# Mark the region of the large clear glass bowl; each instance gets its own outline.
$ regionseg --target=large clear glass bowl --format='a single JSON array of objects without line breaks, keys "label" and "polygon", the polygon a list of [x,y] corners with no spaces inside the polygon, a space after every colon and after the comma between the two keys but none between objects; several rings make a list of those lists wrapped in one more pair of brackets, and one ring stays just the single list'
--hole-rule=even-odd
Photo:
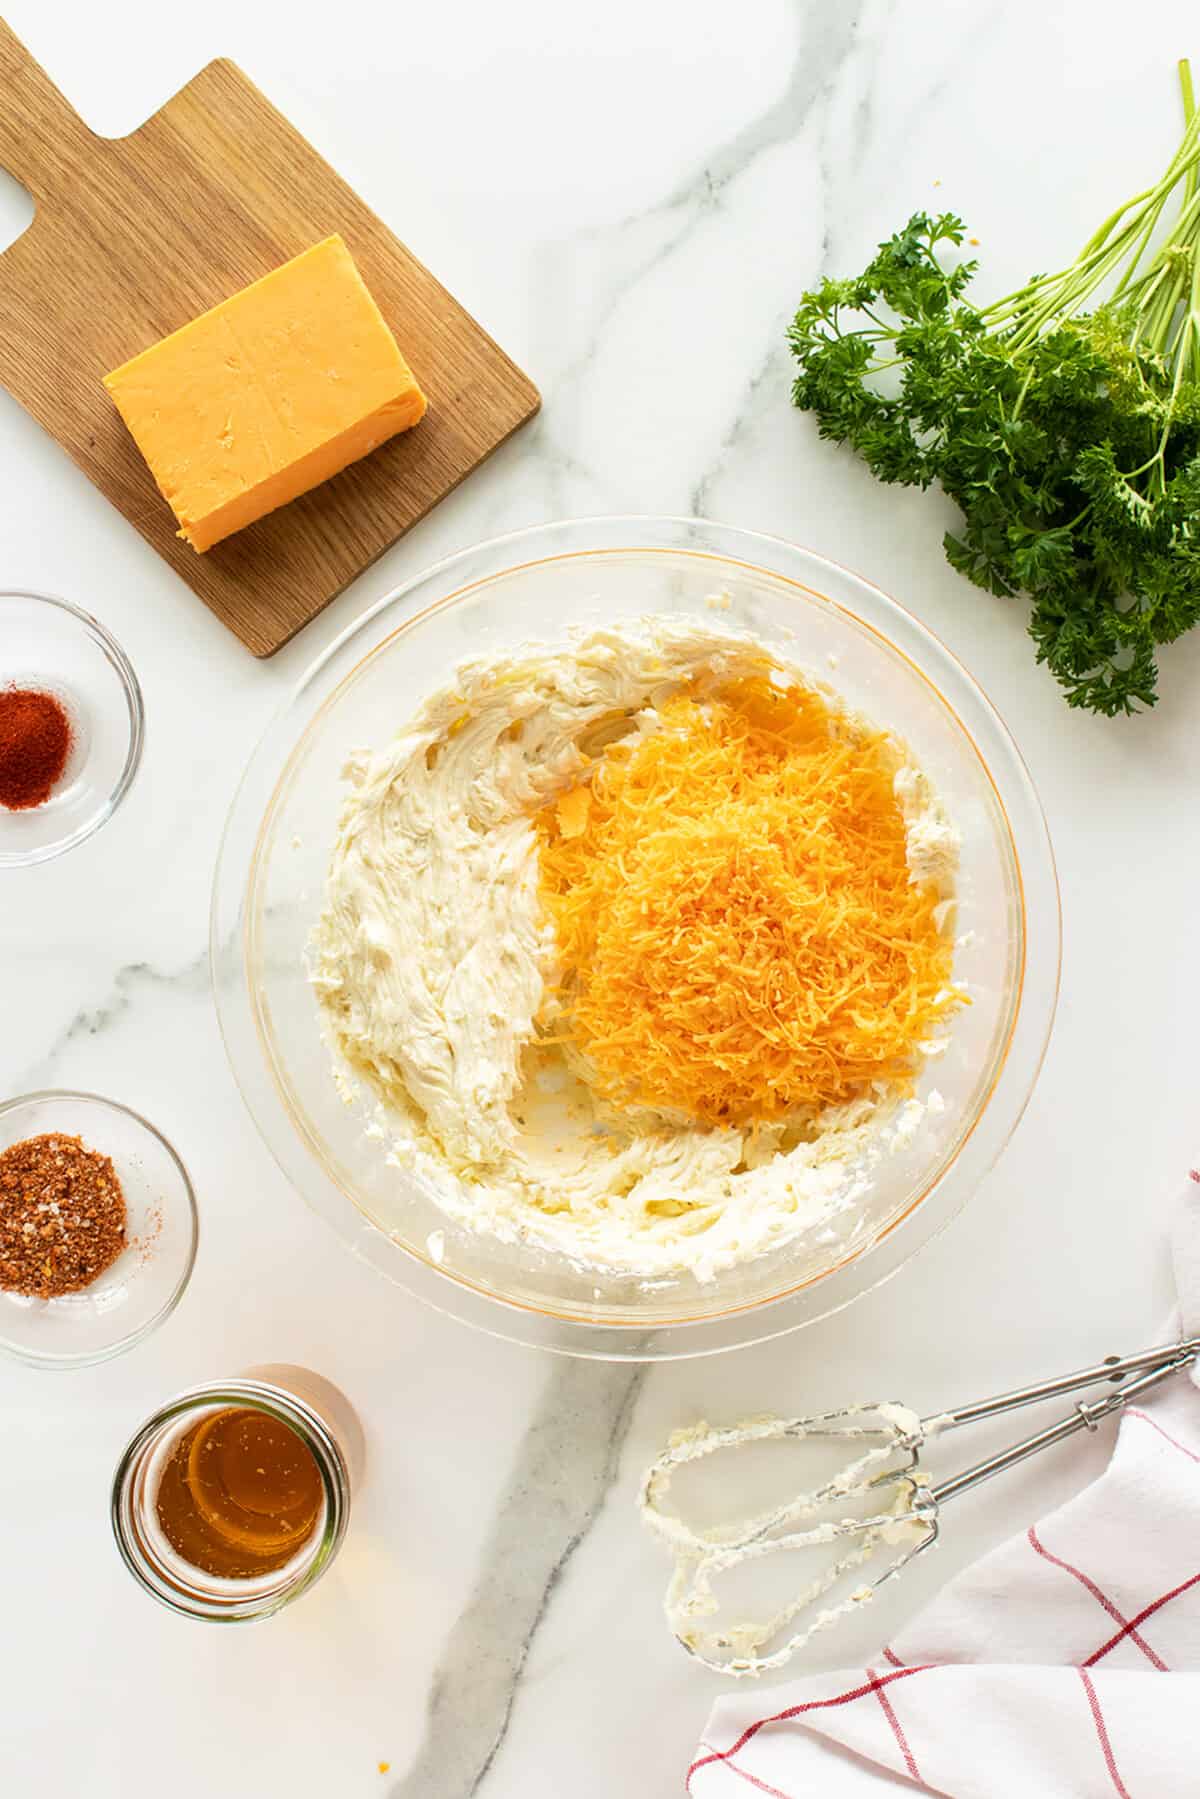
[{"label": "large clear glass bowl", "polygon": [[[758,1341],[826,1315],[893,1273],[948,1220],[982,1179],[1021,1116],[1043,1058],[1058,987],[1060,924],[1057,884],[1045,821],[1024,764],[1005,726],[968,673],[916,619],[864,578],[784,542],[700,521],[629,518],[552,524],[496,540],[449,559],[380,601],[317,660],[255,750],[233,804],[217,869],[212,918],[213,980],[228,1053],[251,1114],[287,1176],[346,1243],[392,1279],[453,1315],[527,1343],[595,1357],[646,1359],[702,1353]],[[342,768],[351,750],[385,743],[464,657],[562,639],[565,628],[652,613],[681,613],[750,630],[786,659],[833,683],[853,708],[902,735],[935,783],[962,836],[957,973],[968,982],[973,1003],[956,1017],[950,1048],[922,1079],[946,1100],[907,1147],[879,1163],[868,1199],[820,1229],[704,1283],[689,1274],[650,1283],[572,1265],[563,1255],[502,1242],[450,1220],[431,1185],[386,1163],[361,1114],[338,1095],[304,963],[344,793]]]}]

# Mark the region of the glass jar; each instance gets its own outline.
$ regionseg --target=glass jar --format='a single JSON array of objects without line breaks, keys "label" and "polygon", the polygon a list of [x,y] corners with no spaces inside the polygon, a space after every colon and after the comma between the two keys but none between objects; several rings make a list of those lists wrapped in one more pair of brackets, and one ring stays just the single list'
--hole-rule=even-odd
[{"label": "glass jar", "polygon": [[[333,1561],[346,1532],[353,1488],[361,1478],[363,1459],[362,1433],[354,1412],[338,1389],[305,1369],[272,1366],[252,1368],[239,1377],[187,1389],[155,1412],[132,1438],[118,1464],[112,1489],[111,1518],[117,1546],[127,1567],[146,1592],[181,1615],[220,1622],[242,1622],[268,1617],[311,1588]],[[158,1521],[155,1503],[159,1480],[178,1441],[206,1416],[231,1408],[256,1410],[291,1428],[313,1456],[322,1486],[321,1509],[310,1537],[282,1568],[245,1578],[225,1578],[205,1572],[180,1556],[169,1543]]]}]

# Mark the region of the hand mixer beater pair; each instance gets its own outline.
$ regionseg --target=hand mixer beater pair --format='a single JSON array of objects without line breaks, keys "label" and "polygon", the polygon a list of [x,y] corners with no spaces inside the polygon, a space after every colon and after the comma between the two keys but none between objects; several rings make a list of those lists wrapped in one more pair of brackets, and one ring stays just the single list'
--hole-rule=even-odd
[{"label": "hand mixer beater pair", "polygon": [[[941,1510],[950,1500],[1079,1430],[1095,1430],[1098,1422],[1196,1360],[1200,1337],[1123,1358],[1112,1357],[1093,1367],[925,1418],[897,1403],[862,1404],[808,1418],[761,1418],[723,1429],[700,1425],[676,1434],[644,1478],[639,1502],[645,1522],[671,1547],[676,1563],[665,1602],[669,1624],[682,1645],[707,1667],[726,1675],[754,1675],[781,1666],[811,1635],[845,1617],[939,1538]],[[851,1457],[833,1476],[752,1518],[707,1530],[694,1528],[664,1504],[672,1477],[680,1468],[718,1453],[777,1440],[845,1445]],[[919,1464],[923,1446],[951,1430],[1102,1382],[1122,1383],[1098,1401],[1079,1401],[1066,1418],[936,1484]],[[820,1571],[774,1614],[757,1622],[711,1627],[704,1623],[720,1610],[712,1581],[736,1566],[789,1551],[811,1551],[821,1556]],[[839,1516],[854,1505],[865,1506],[863,1516]],[[802,1628],[790,1629],[806,1613]]]}]

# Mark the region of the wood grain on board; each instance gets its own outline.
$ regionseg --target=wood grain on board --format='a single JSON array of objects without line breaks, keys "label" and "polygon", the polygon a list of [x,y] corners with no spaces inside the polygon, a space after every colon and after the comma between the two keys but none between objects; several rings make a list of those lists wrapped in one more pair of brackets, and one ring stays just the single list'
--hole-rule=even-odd
[{"label": "wood grain on board", "polygon": [[[0,256],[0,382],[60,442],[93,482],[256,656],[272,654],[536,411],[540,400],[533,384],[238,69],[225,59],[209,64],[141,128],[123,139],[102,139],[85,126],[8,27],[0,19],[0,165],[30,190],[37,208],[30,228]],[[106,372],[331,232],[340,232],[430,401],[425,420],[320,487],[201,555],[176,536],[176,523],[100,381]]]}]

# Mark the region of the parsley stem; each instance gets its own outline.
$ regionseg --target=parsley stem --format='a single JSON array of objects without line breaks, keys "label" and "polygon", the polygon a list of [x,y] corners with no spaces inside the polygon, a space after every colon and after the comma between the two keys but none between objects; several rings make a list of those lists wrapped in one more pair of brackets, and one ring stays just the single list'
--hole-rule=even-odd
[{"label": "parsley stem", "polygon": [[[1200,168],[1200,123],[1189,64],[1184,60],[1178,65],[1186,126],[1179,144],[1160,180],[1114,210],[1085,243],[1074,263],[1055,273],[1037,277],[1012,294],[982,310],[987,327],[1004,335],[1015,353],[1028,348],[1046,332],[1083,309],[1108,276],[1115,276],[1110,301],[1126,297],[1138,299],[1132,338],[1160,354],[1170,354],[1176,313],[1193,288],[1200,228],[1200,198],[1196,195]],[[1146,268],[1141,265],[1173,192],[1182,184],[1182,203],[1172,236]],[[1196,352],[1190,333],[1187,338],[1188,358]]]},{"label": "parsley stem", "polygon": [[[1196,112],[1195,99],[1190,63],[1187,57],[1179,60],[1178,66],[1185,121],[1185,125],[1190,125]],[[1196,189],[1196,172],[1194,167],[1188,172],[1186,191],[1187,199],[1191,198]]]}]

